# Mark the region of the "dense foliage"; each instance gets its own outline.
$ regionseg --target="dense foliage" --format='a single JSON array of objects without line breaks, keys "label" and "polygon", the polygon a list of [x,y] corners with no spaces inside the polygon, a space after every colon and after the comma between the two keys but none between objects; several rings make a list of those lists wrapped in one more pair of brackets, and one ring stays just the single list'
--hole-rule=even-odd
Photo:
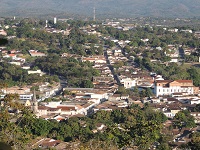
[{"label": "dense foliage", "polygon": [[162,74],[165,79],[173,80],[184,79],[188,79],[193,80],[194,85],[196,86],[200,86],[200,78],[199,80],[200,72],[200,68],[198,67],[193,66],[189,66],[182,64],[183,65],[178,65],[175,63],[171,63],[167,65],[165,64],[161,64],[150,62],[151,61],[147,58],[139,59],[141,58],[136,58],[135,61],[140,68],[146,69],[150,71],[155,72],[158,74]]},{"label": "dense foliage", "polygon": [[[19,100],[19,96],[16,94],[9,94],[4,97],[4,98],[0,100],[1,104],[0,109],[0,142],[3,146],[7,146],[3,143],[6,143],[11,146],[15,149],[27,149],[28,145],[29,140],[30,142],[31,137],[26,131],[19,127],[17,123],[15,123],[15,122],[18,117],[20,122],[21,120],[26,114],[25,112],[28,112],[25,108],[18,100]],[[10,115],[9,112],[15,112],[17,109],[22,111],[22,113],[19,117],[18,115],[20,114],[16,114]]]},{"label": "dense foliage", "polygon": [[[140,27],[139,26],[131,30],[125,31],[116,29],[118,28],[109,27],[105,27],[99,26],[98,31],[102,32],[103,34],[108,35],[116,39],[121,40],[128,40],[132,41],[127,45],[137,47],[147,46],[156,47],[162,46],[160,47],[164,48],[168,46],[166,45],[180,45],[192,47],[199,48],[200,44],[199,40],[194,35],[190,33],[180,32],[171,32],[163,29],[163,27],[152,27],[148,26]],[[146,43],[145,43],[140,39],[148,39],[150,40]],[[177,28],[180,29],[182,28]]]},{"label": "dense foliage", "polygon": [[[37,137],[38,136],[45,136],[66,141],[72,141],[79,140],[84,143],[89,141],[93,139],[97,141],[112,142],[112,141],[118,145],[118,147],[123,147],[128,145],[133,146],[137,146],[141,149],[148,149],[155,141],[160,142],[166,142],[162,140],[162,133],[161,135],[162,124],[166,119],[165,115],[159,112],[154,112],[151,108],[147,107],[143,108],[143,109],[136,105],[132,105],[131,107],[126,109],[120,110],[115,110],[111,112],[100,111],[93,115],[89,117],[77,118],[78,117],[69,118],[68,120],[60,122],[59,123],[53,120],[46,121],[46,120],[29,117],[24,117],[20,123],[20,127],[28,133],[33,135]],[[107,127],[101,132],[93,133],[94,129],[96,129],[96,125],[100,123],[104,124]]]},{"label": "dense foliage", "polygon": [[174,126],[178,128],[184,128],[182,127],[191,128],[196,126],[194,119],[195,120],[193,116],[191,116],[189,111],[185,110],[178,112],[173,119],[174,119]]},{"label": "dense foliage", "polygon": [[[53,24],[53,22],[49,22],[50,26],[56,29],[66,30],[70,30],[70,34],[66,35],[59,33],[50,33],[45,30],[45,21],[33,21],[25,19],[18,24],[16,29],[11,28],[7,29],[8,35],[16,35],[17,38],[10,39],[8,45],[8,50],[14,49],[18,49],[24,54],[28,54],[28,50],[35,49],[47,54],[47,56],[38,58],[30,58],[34,69],[38,68],[49,75],[40,76],[32,74],[28,75],[27,71],[20,68],[7,62],[0,62],[0,81],[3,81],[0,88],[16,85],[24,85],[46,81],[50,83],[59,81],[58,76],[66,78],[68,86],[73,87],[93,88],[92,77],[99,75],[99,71],[93,68],[91,62],[81,62],[82,56],[99,55],[103,55],[103,46],[105,45],[111,48],[118,45],[111,40],[112,38],[120,40],[130,40],[130,43],[123,47],[123,54],[128,57],[132,56],[137,67],[146,70],[160,74],[166,79],[174,80],[179,79],[189,79],[193,80],[195,86],[200,86],[200,70],[198,65],[188,64],[186,66],[185,62],[198,62],[200,44],[199,40],[194,34],[181,32],[173,33],[163,29],[162,27],[139,26],[127,31],[120,30],[113,27],[105,27],[99,23],[97,26],[97,31],[102,33],[102,37],[87,34],[85,28],[91,28],[92,23],[77,21],[71,21],[64,23]],[[4,142],[16,146],[16,142],[19,148],[24,148],[31,138],[42,137],[48,137],[68,142],[73,141],[81,141],[83,147],[95,146],[100,144],[102,149],[111,149],[112,144],[116,148],[132,147],[136,146],[140,149],[148,149],[155,145],[155,143],[159,143],[158,149],[169,150],[169,145],[165,135],[161,132],[163,128],[163,124],[167,119],[165,115],[158,111],[154,111],[146,103],[143,108],[136,105],[121,110],[107,111],[100,111],[88,117],[81,117],[83,118],[74,117],[64,121],[58,122],[54,120],[47,120],[35,118],[30,112],[18,103],[13,103],[12,100],[17,100],[16,95],[9,95],[0,101],[4,104],[0,106],[1,115],[0,124],[0,139]],[[176,128],[181,129],[185,127],[190,128],[195,126],[194,119],[188,111],[179,111],[172,120],[173,123],[172,128]],[[178,50],[183,50],[184,47],[197,50],[190,55],[182,57],[182,62],[176,63],[168,63],[172,59],[165,53],[171,53],[176,50],[169,51],[168,45],[173,45]],[[116,93],[121,94],[129,94],[130,96],[149,97],[153,95],[151,89],[147,88],[139,91],[137,87],[132,90],[128,90],[120,85]],[[199,149],[199,134],[194,133],[192,136],[192,141],[186,146]],[[121,72],[117,70],[125,65],[129,65],[129,62],[119,61],[113,65],[116,74]],[[10,107],[21,110],[22,114],[15,114],[12,117],[8,112]],[[96,130],[98,124],[103,124],[107,127],[100,131]],[[73,54],[72,57],[60,57],[64,53]],[[200,108],[198,104],[194,109],[199,112]],[[64,91],[63,94],[70,94],[69,91]],[[148,42],[141,41],[148,38]],[[12,122],[15,117],[19,119]],[[162,50],[156,49],[160,46]],[[151,62],[152,59],[157,62]],[[45,101],[51,101],[50,98]]]},{"label": "dense foliage", "polygon": [[10,64],[6,62],[0,62],[0,81],[6,84],[8,86],[6,87],[17,85],[31,85],[33,83],[41,82],[45,82],[47,81],[51,83],[54,81],[57,82],[59,82],[59,80],[57,76],[52,76],[46,75],[42,76],[38,76],[38,74],[28,74],[27,70],[25,70],[18,66]]},{"label": "dense foliage", "polygon": [[98,76],[99,74],[98,70],[92,68],[92,64],[89,62],[82,62],[72,57],[65,58],[61,58],[57,55],[49,55],[49,56],[36,59],[35,61],[35,65],[39,67],[40,69],[49,74],[55,75],[62,76],[66,78],[68,83],[68,86],[79,87],[88,87],[88,88],[93,86],[92,81],[91,81],[93,76]]},{"label": "dense foliage", "polygon": [[[44,29],[41,29],[42,25],[45,26],[45,23],[41,21],[42,22],[36,22],[36,26],[31,20],[25,20],[27,21],[23,21],[19,24],[17,29],[12,31],[8,30],[8,33],[12,35],[16,35],[18,37],[13,39],[9,40],[8,45],[8,49],[19,49],[24,53],[22,54],[27,54],[29,50],[33,49],[38,50],[42,52],[49,53],[55,53],[60,54],[64,52],[65,52],[82,55],[90,55],[103,54],[103,50],[101,46],[99,46],[95,47],[95,44],[99,44],[98,36],[94,35],[89,35],[80,30],[77,26],[80,24],[71,22],[70,34],[68,35],[64,35],[61,33],[53,33],[53,34],[48,32]],[[69,26],[65,23],[59,23],[55,25],[50,22],[47,24],[50,24],[52,28],[59,29],[65,31],[68,27]],[[85,43],[89,43],[91,44],[89,49],[84,46]]]}]

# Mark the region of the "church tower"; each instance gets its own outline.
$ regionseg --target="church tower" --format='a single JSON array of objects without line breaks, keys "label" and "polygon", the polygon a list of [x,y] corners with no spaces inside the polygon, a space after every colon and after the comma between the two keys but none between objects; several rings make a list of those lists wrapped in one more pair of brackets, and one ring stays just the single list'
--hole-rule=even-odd
[{"label": "church tower", "polygon": [[34,91],[32,101],[32,110],[34,114],[37,114],[38,112],[38,102],[36,98],[35,88]]}]

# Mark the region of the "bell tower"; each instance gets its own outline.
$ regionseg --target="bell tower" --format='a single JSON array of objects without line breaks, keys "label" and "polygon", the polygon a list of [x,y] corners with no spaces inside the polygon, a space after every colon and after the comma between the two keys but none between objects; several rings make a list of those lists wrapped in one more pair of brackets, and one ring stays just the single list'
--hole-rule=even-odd
[{"label": "bell tower", "polygon": [[35,88],[34,90],[32,100],[32,110],[35,115],[38,111],[38,102],[36,98]]}]

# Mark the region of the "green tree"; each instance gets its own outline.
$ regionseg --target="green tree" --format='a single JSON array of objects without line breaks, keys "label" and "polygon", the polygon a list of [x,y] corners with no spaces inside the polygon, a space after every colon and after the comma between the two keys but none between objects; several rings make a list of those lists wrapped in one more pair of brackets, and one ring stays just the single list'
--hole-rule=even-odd
[{"label": "green tree", "polygon": [[199,86],[200,84],[200,80],[199,76],[200,74],[199,75],[199,70],[196,69],[198,68],[193,67],[192,68],[188,70],[188,72],[190,75],[190,77],[193,81],[195,86]]},{"label": "green tree", "polygon": [[26,146],[30,139],[30,136],[28,135],[18,126],[19,124],[9,121],[12,119],[18,119],[22,120],[22,118],[20,118],[15,112],[12,116],[9,112],[9,110],[17,111],[15,110],[23,111],[25,108],[22,104],[18,102],[19,98],[20,97],[16,94],[8,94],[2,99],[1,100],[0,113],[1,117],[0,122],[0,141],[8,144],[13,147],[11,148],[18,149],[26,149]]},{"label": "green tree", "polygon": [[153,96],[153,93],[151,88],[147,88],[146,87],[145,92],[146,97],[150,97]]},{"label": "green tree", "polygon": [[174,118],[175,122],[175,126],[180,127],[178,128],[186,127],[191,127],[189,128],[194,127],[195,127],[195,124],[194,117],[189,114],[191,113],[187,110],[185,110],[178,112],[175,116]]},{"label": "green tree", "polygon": [[81,87],[86,88],[93,88],[94,86],[92,82],[93,81],[88,80],[84,80],[83,82],[82,80]]},{"label": "green tree", "polygon": [[133,90],[133,92],[135,96],[139,96],[139,91],[137,86],[135,86]]},{"label": "green tree", "polygon": [[127,92],[124,86],[119,86],[117,92],[116,90],[116,94],[126,94]]}]

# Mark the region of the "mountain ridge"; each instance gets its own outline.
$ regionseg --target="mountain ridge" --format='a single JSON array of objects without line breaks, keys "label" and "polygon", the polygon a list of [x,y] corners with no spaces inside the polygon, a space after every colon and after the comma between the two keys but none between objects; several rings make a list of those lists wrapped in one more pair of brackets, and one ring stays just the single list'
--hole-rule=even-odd
[{"label": "mountain ridge", "polygon": [[49,0],[1,0],[0,11],[0,16],[19,16],[23,17],[43,15],[54,14],[74,14],[81,15],[89,17],[93,17],[93,7],[97,8],[96,9],[96,13],[97,17],[100,16],[105,16],[105,19],[107,16],[120,17],[138,17],[142,16],[163,17],[200,17],[200,1],[196,0],[189,1],[189,0],[142,0],[90,0]]}]

